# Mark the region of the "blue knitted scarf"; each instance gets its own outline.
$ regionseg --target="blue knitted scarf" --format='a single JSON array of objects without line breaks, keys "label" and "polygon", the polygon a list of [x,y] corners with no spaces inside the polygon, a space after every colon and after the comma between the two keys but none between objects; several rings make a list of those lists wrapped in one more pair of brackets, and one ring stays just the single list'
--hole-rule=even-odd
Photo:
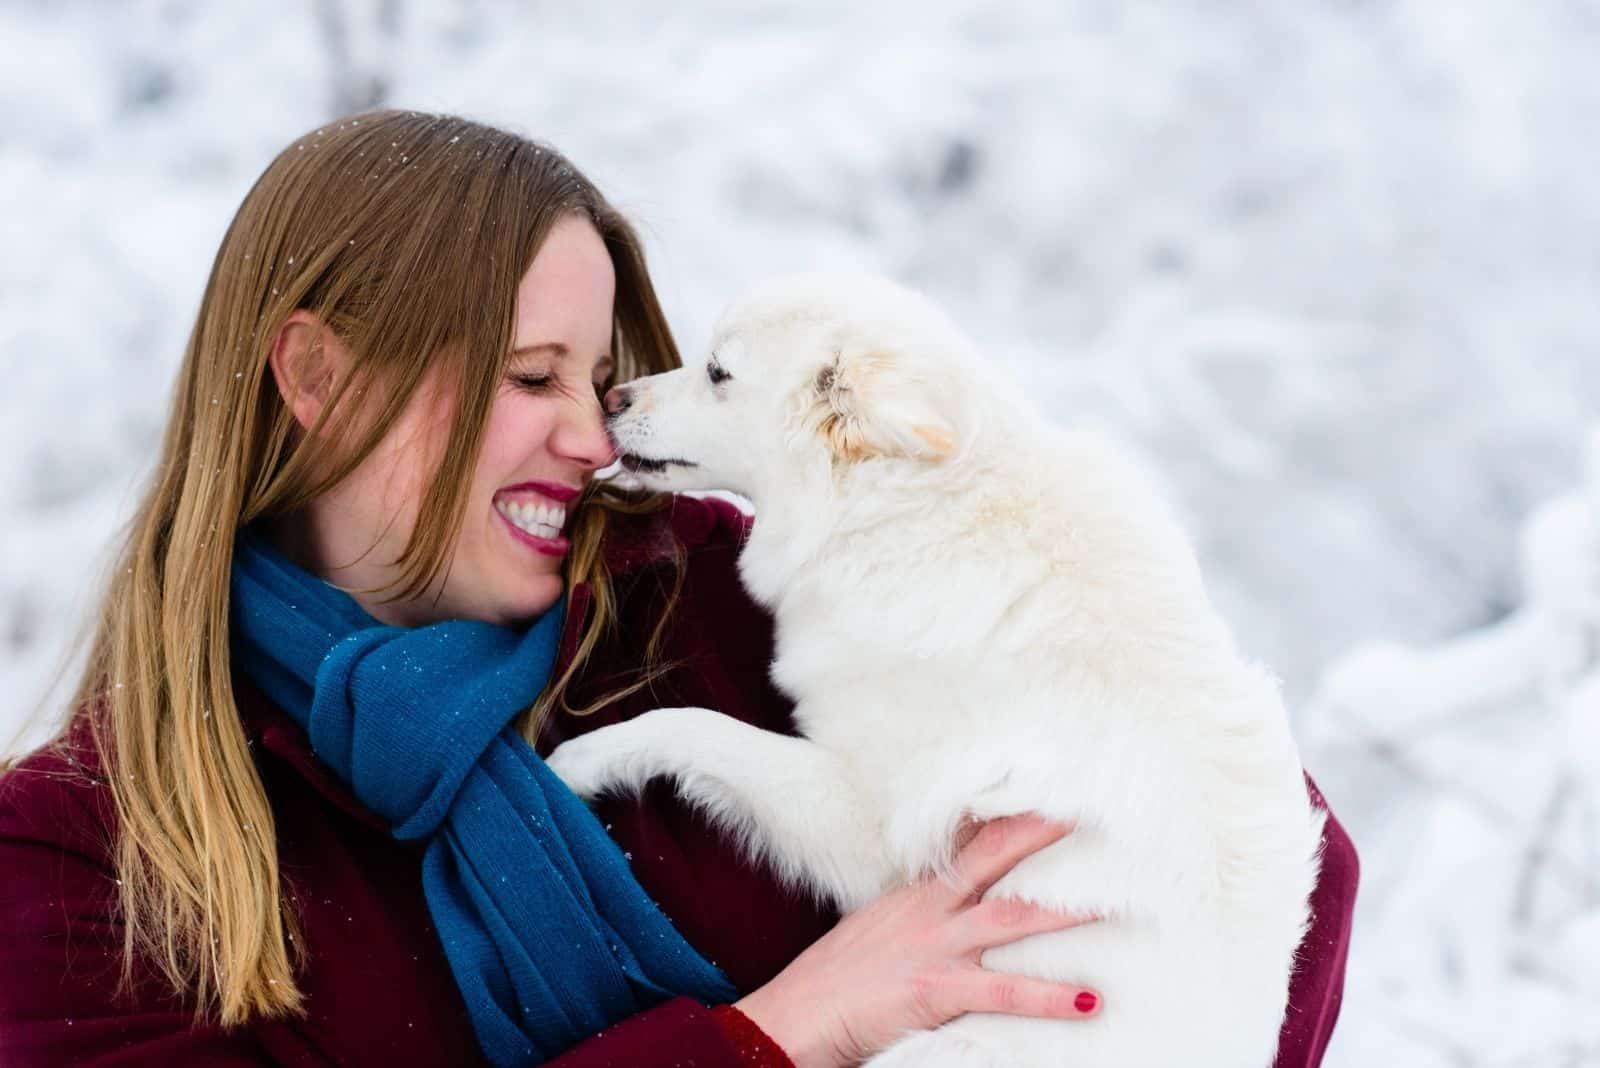
[{"label": "blue knitted scarf", "polygon": [[560,602],[523,633],[476,621],[451,621],[410,629],[380,624],[347,595],[288,561],[259,533],[248,529],[238,538],[232,572],[232,642],[235,665],[306,730],[316,752],[368,807],[389,821],[396,839],[426,841],[422,872],[424,896],[485,1056],[498,1067],[547,1061],[585,1037],[678,993],[723,1003],[736,996],[726,979],[680,936],[635,880],[624,857],[593,815],[508,724],[542,692],[555,660],[563,615]]}]

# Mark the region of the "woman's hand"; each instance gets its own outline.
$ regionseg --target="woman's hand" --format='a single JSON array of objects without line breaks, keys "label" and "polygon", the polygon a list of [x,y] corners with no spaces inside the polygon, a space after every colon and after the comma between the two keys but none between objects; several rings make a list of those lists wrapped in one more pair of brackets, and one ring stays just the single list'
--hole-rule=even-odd
[{"label": "woman's hand", "polygon": [[1026,856],[1062,838],[1071,828],[1028,814],[984,823],[955,858],[958,887],[934,877],[890,892],[842,920],[772,980],[736,1005],[789,1054],[798,1068],[825,1068],[858,1063],[910,1030],[929,1029],[967,1012],[993,1012],[1062,1019],[1081,1019],[1095,1014],[1100,998],[1081,987],[986,971],[979,964],[982,951],[1037,933],[1076,926],[1096,917],[1055,912],[1017,899],[981,900],[983,894]]}]

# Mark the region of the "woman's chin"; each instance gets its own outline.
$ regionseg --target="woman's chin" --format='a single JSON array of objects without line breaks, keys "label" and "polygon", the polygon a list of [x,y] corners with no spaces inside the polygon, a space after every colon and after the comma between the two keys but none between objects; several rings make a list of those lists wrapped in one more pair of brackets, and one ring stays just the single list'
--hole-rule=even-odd
[{"label": "woman's chin", "polygon": [[525,582],[526,589],[522,590],[514,602],[503,604],[497,614],[497,621],[501,626],[518,627],[530,625],[544,615],[558,603],[564,591],[564,582],[559,573],[547,576],[536,576]]}]

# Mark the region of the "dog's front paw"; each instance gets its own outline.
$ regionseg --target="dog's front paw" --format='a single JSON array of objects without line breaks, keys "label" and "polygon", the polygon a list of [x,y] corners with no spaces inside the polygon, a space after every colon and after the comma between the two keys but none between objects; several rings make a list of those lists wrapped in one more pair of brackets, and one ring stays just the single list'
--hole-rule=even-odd
[{"label": "dog's front paw", "polygon": [[620,784],[619,772],[626,753],[610,742],[606,735],[617,730],[615,726],[600,729],[563,743],[547,759],[547,764],[579,797],[589,800]]},{"label": "dog's front paw", "polygon": [[[703,735],[704,726],[709,720],[712,730],[734,722],[704,708],[657,709],[623,722],[603,727],[561,744],[546,761],[576,794],[588,800],[603,793],[637,794],[652,776],[672,776],[695,768],[695,760],[705,746],[696,740]],[[700,724],[702,735],[696,735],[696,726]],[[752,730],[739,723],[739,729]]]},{"label": "dog's front paw", "polygon": [[546,761],[552,771],[580,798],[588,800],[601,795],[611,783],[610,763],[602,737],[605,731],[594,731],[558,746]]}]

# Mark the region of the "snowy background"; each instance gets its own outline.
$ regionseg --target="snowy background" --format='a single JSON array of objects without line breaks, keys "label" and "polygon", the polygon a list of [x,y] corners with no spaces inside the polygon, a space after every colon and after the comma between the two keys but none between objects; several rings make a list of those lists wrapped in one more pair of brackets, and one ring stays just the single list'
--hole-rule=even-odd
[{"label": "snowy background", "polygon": [[1600,2],[1589,0],[1172,2],[908,3],[415,2],[231,4],[0,1],[0,718],[0,738],[15,751],[39,738],[59,699],[47,693],[155,447],[169,388],[215,246],[246,189],[279,147],[333,116],[376,104],[456,111],[555,142],[646,232],[658,285],[687,352],[698,349],[721,302],[748,277],[808,265],[844,264],[885,271],[934,294],[1061,419],[1104,419],[1142,443],[1166,472],[1194,530],[1215,596],[1250,648],[1284,676],[1307,762],[1362,850],[1364,880],[1346,1000],[1330,1066],[1600,1066],[1600,436]]}]

